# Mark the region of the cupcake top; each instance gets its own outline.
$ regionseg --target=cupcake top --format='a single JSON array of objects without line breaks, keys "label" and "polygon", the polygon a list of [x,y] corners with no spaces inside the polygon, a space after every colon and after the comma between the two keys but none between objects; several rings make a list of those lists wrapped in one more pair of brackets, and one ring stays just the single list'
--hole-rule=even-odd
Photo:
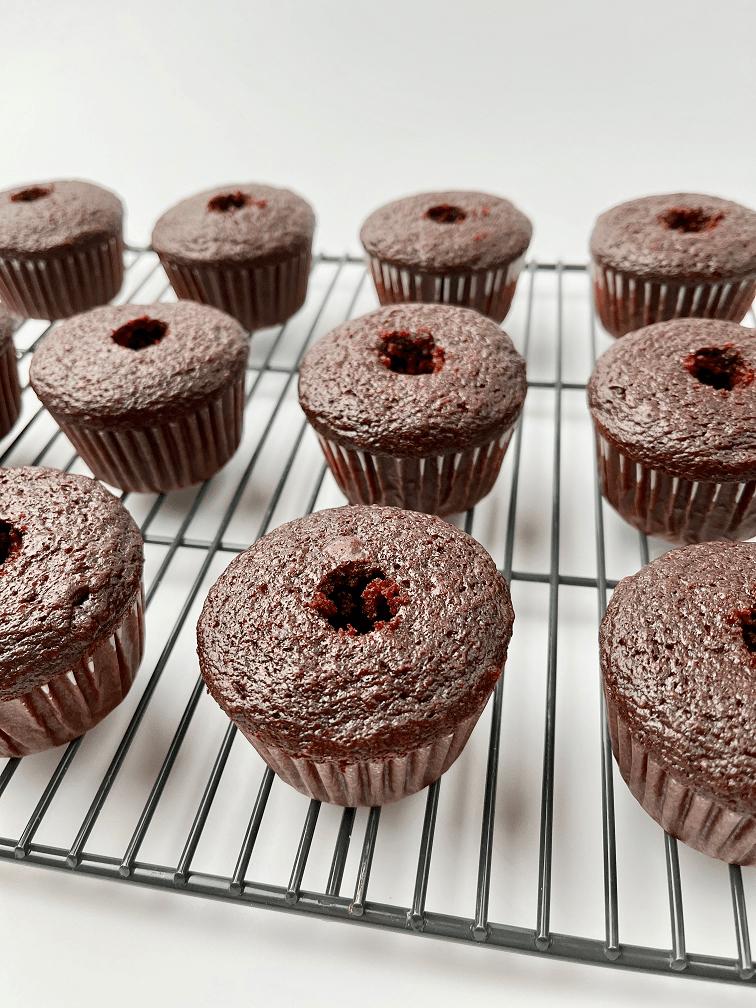
[{"label": "cupcake top", "polygon": [[13,343],[13,327],[12,318],[0,303],[0,357],[5,354]]},{"label": "cupcake top", "polygon": [[45,683],[95,651],[115,630],[140,589],[142,572],[142,537],[125,507],[95,480],[43,467],[0,468],[0,609],[3,629],[0,639],[0,701],[15,698]]},{"label": "cupcake top", "polygon": [[631,732],[665,768],[741,812],[753,812],[756,807],[756,545],[750,543],[718,542],[692,545],[669,552],[618,584],[600,629],[600,651],[607,701],[628,724]]},{"label": "cupcake top", "polygon": [[358,319],[345,322],[317,342],[304,357],[299,376],[299,400],[311,425],[321,434],[347,446],[393,457],[420,457],[449,454],[486,443],[510,428],[519,416],[527,389],[524,361],[500,326],[472,309],[437,304],[404,304],[380,308]]},{"label": "cupcake top", "polygon": [[109,239],[122,233],[123,205],[115,194],[92,183],[73,180],[61,180],[16,187],[0,192],[0,255],[4,257],[47,252]]},{"label": "cupcake top", "polygon": [[528,218],[506,199],[485,193],[465,191],[444,191],[419,194],[392,202],[374,211],[363,224],[360,234],[361,242],[369,255],[396,265],[431,271],[469,271],[486,270],[507,264],[525,253],[532,237],[532,225]]},{"label": "cupcake top", "polygon": [[275,262],[310,249],[315,225],[315,217],[312,207],[302,198],[289,190],[261,184],[233,184],[204,191],[182,201],[162,215],[152,233],[152,245],[155,251],[179,263],[190,265],[195,262],[233,262],[254,261]]},{"label": "cupcake top", "polygon": [[338,758],[351,761],[401,755],[447,734],[484,705],[503,668],[514,617],[507,584],[484,549],[467,535],[437,517],[391,508],[359,506],[326,510],[283,525],[238,556],[211,589],[198,624],[200,667],[209,691],[232,719],[267,744],[313,760]]},{"label": "cupcake top", "polygon": [[34,354],[30,371],[30,382],[41,400],[56,419],[86,424],[96,428],[115,426],[135,428],[169,421],[195,411],[210,402],[244,373],[248,354],[248,342],[239,323],[218,309],[188,301],[143,305],[104,306],[71,318],[52,330]]},{"label": "cupcake top", "polygon": [[678,193],[641,198],[618,205],[600,215],[591,236],[590,247],[592,258],[602,265],[649,280],[677,280],[706,283],[719,280],[739,280],[756,274],[756,212],[736,203],[712,196]]},{"label": "cupcake top", "polygon": [[588,402],[597,431],[613,446],[648,467],[674,477],[711,482],[741,482],[756,479],[756,380],[756,330],[720,320],[684,319],[655,324],[626,335],[600,357],[588,384]]}]

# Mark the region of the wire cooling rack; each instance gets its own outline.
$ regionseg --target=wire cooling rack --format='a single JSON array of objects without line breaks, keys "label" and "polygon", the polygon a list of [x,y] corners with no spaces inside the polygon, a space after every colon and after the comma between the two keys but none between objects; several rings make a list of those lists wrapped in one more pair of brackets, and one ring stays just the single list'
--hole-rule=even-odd
[{"label": "wire cooling rack", "polygon": [[[458,522],[488,548],[511,583],[517,619],[505,674],[463,754],[441,781],[420,794],[382,809],[339,809],[304,798],[276,779],[203,690],[194,649],[194,628],[205,593],[233,556],[277,525],[310,511],[344,503],[296,404],[296,369],[308,345],[339,322],[377,305],[361,260],[321,256],[313,264],[307,305],[287,326],[253,335],[243,445],[224,471],[203,486],[171,495],[122,495],[145,536],[148,652],[132,693],[99,727],[60,750],[6,763],[0,775],[0,858],[223,901],[615,968],[755,985],[745,898],[756,896],[752,870],[729,867],[679,845],[645,815],[615,774],[599,686],[595,633],[611,587],[666,546],[638,536],[603,504],[597,490],[591,430],[583,392],[594,358],[609,342],[593,323],[586,269],[581,265],[528,265],[505,327],[528,360],[529,393],[522,419],[493,493]],[[42,464],[89,473],[27,386],[20,421],[0,446],[0,464]],[[131,249],[122,302],[173,299],[153,252]],[[46,324],[29,321],[15,332],[23,377]]]}]

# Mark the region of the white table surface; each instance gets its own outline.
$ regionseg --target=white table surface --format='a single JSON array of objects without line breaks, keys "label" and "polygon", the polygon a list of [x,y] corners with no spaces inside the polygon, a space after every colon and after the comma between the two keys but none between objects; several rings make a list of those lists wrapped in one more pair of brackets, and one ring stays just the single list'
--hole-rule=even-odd
[{"label": "white table surface", "polygon": [[[528,7],[511,3],[384,0],[381,6],[347,0],[256,2],[133,2],[114,5],[78,0],[61,5],[49,0],[0,11],[0,127],[3,143],[1,187],[58,177],[86,177],[118,190],[128,205],[128,235],[133,243],[146,243],[156,216],[179,198],[218,183],[252,179],[290,186],[311,199],[319,215],[318,248],[334,252],[357,249],[358,224],[371,209],[394,196],[436,187],[480,188],[507,195],[535,220],[533,252],[540,260],[582,261],[595,213],[618,201],[651,192],[701,190],[756,206],[756,98],[753,44],[756,9],[750,2],[696,3],[640,1],[611,8],[598,0],[567,5],[548,0]],[[412,998],[437,1004],[623,1005],[736,1005],[752,1003],[753,990],[623,973],[359,929],[0,863],[0,977],[4,1003],[42,1006],[270,1004],[319,1006],[345,1000],[373,1006]]]}]

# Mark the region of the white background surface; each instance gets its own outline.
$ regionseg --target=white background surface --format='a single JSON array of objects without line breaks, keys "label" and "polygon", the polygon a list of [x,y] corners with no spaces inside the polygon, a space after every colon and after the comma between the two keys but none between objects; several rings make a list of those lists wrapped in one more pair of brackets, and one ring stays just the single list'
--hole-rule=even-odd
[{"label": "white background surface", "polygon": [[[482,188],[510,197],[535,220],[535,256],[581,261],[595,213],[616,202],[649,192],[699,190],[756,205],[756,98],[753,44],[756,10],[750,2],[695,3],[542,3],[353,2],[206,3],[136,2],[113,5],[75,1],[0,8],[0,187],[58,177],[86,177],[117,190],[128,204],[128,235],[133,242],[146,242],[154,219],[180,197],[224,181],[259,180],[290,186],[309,198],[318,211],[320,249],[357,251],[356,232],[368,211],[397,195],[438,187]],[[0,865],[0,976],[4,1000],[25,1006],[170,1005],[324,1005],[346,1000],[374,1006],[411,999],[443,1005],[507,1003],[517,1005],[738,1005],[752,1002],[754,991],[624,974],[308,921],[9,865]]]}]

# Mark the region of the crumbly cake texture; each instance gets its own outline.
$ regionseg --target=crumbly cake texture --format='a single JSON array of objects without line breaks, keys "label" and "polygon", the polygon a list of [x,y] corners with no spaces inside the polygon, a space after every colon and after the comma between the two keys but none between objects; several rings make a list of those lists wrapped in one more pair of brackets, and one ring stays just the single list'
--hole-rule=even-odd
[{"label": "crumbly cake texture", "polygon": [[389,263],[434,272],[445,271],[483,271],[511,262],[525,253],[532,237],[532,225],[528,218],[506,199],[485,193],[452,190],[419,194],[392,202],[374,211],[363,224],[360,234],[361,241],[368,254]]},{"label": "crumbly cake texture", "polygon": [[[51,331],[34,354],[29,378],[36,393],[57,420],[99,428],[139,428],[167,422],[199,410],[244,376],[249,347],[240,324],[220,310],[193,302],[102,307],[71,318]],[[124,346],[113,337],[125,328]]]},{"label": "crumbly cake texture", "polygon": [[600,629],[600,649],[607,705],[628,727],[634,742],[674,777],[736,812],[756,815],[756,545],[749,543],[712,542],[675,549],[620,582],[613,596]]},{"label": "crumbly cake texture", "polygon": [[0,192],[0,257],[35,256],[51,252],[57,249],[64,251],[84,245],[100,243],[121,234],[123,222],[123,205],[115,194],[93,183],[71,180],[57,180],[16,187]]},{"label": "crumbly cake texture", "polygon": [[654,324],[625,336],[600,356],[588,384],[588,402],[596,429],[608,442],[635,461],[666,474],[696,481],[717,482],[741,482],[756,479],[756,442],[753,435],[756,415],[756,330],[720,320],[686,319]]},{"label": "crumbly cake texture", "polygon": [[[508,587],[485,550],[472,539],[438,518],[392,508],[359,506],[322,511],[277,528],[234,560],[210,591],[197,627],[200,667],[208,689],[230,718],[246,732],[292,756],[343,764],[405,755],[451,733],[463,719],[479,714],[503,669],[514,617]],[[356,609],[349,610],[350,586],[357,584]],[[363,622],[372,611],[374,629]],[[357,633],[348,629],[356,621]]]},{"label": "crumbly cake texture", "polygon": [[[397,457],[423,457],[449,454],[489,442],[511,427],[521,411],[527,389],[525,363],[506,334],[495,323],[471,309],[446,305],[407,304],[381,308],[353,321],[346,321],[316,343],[307,353],[300,369],[299,398],[308,420],[317,432],[343,445],[381,455]],[[388,343],[404,342],[404,356],[414,343],[422,353],[429,336],[433,348],[425,356],[441,351],[429,365],[438,369],[415,374],[392,370]]]},{"label": "crumbly cake texture", "polygon": [[598,217],[590,242],[591,255],[597,263],[643,280],[684,281],[691,284],[743,279],[756,274],[756,212],[739,204],[713,196],[685,193],[676,193],[644,197],[615,206]]},{"label": "crumbly cake texture", "polygon": [[0,701],[10,700],[42,685],[94,652],[115,630],[141,591],[143,541],[131,516],[122,504],[94,480],[44,467],[13,467],[0,469],[0,609],[3,630],[0,640]]},{"label": "crumbly cake texture", "polygon": [[311,206],[301,197],[289,190],[261,184],[234,184],[207,190],[182,201],[170,209],[157,221],[152,236],[152,246],[159,255],[168,257],[174,263],[188,265],[195,263],[274,263],[308,251],[311,245],[315,226],[315,216]]}]

